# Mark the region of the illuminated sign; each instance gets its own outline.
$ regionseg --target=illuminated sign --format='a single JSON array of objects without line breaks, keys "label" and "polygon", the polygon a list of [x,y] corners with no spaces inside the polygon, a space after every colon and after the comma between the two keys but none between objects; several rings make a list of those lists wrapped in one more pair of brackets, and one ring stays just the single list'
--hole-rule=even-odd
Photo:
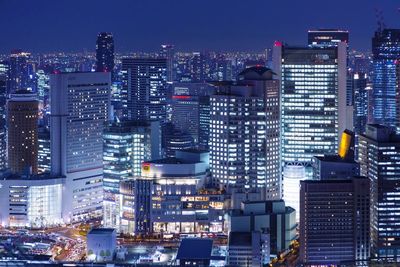
[{"label": "illuminated sign", "polygon": [[142,166],[142,172],[150,172],[150,164],[148,163],[143,163]]},{"label": "illuminated sign", "polygon": [[338,154],[341,158],[345,158],[347,155],[349,151],[352,139],[352,134],[348,131],[347,130],[343,132],[341,140],[339,146],[338,150]]}]

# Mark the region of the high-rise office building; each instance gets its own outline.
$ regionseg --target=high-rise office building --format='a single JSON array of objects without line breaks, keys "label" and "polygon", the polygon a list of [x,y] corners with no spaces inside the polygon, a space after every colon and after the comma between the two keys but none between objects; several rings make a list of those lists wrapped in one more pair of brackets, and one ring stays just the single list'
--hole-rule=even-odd
[{"label": "high-rise office building", "polygon": [[364,133],[366,129],[367,124],[373,121],[372,117],[373,113],[372,92],[372,87],[370,83],[367,75],[363,73],[355,73],[352,78],[353,96],[353,104],[354,108],[353,113],[353,122],[354,126],[353,128],[355,135],[355,158],[358,159],[358,139],[359,135]]},{"label": "high-rise office building", "polygon": [[26,89],[29,87],[29,78],[28,61],[30,54],[26,52],[19,50],[15,50],[11,52],[9,60],[9,67],[7,87],[7,93],[10,94],[14,93],[19,90]]},{"label": "high-rise office building", "polygon": [[14,95],[13,93],[7,103],[8,147],[8,166],[13,173],[32,173],[36,174],[38,171],[38,112],[39,104],[35,95],[25,90],[19,90]]},{"label": "high-rise office building", "polygon": [[399,261],[400,253],[400,238],[399,234],[400,230],[400,193],[400,160],[400,136],[395,133],[394,129],[382,125],[368,124],[365,133],[359,136],[359,152],[360,174],[369,178],[371,183],[371,244],[372,246],[371,257],[375,258]]},{"label": "high-rise office building", "polygon": [[392,126],[399,127],[399,105],[398,98],[399,90],[397,86],[397,80],[396,65],[400,56],[400,29],[385,29],[376,31],[372,41],[373,63],[373,72],[372,76],[373,86],[373,91],[372,95],[373,99],[373,113],[374,123]]},{"label": "high-rise office building", "polygon": [[268,68],[259,66],[246,69],[240,73],[236,84],[230,82],[217,84],[217,93],[210,98],[210,165],[213,179],[217,180],[221,187],[229,188],[265,188],[267,199],[281,198],[280,177],[280,154],[279,81],[273,78],[274,73]]},{"label": "high-rise office building", "polygon": [[331,47],[293,47],[283,46],[280,42],[276,42],[274,48],[274,68],[281,80],[281,122],[282,162],[283,166],[295,162],[300,162],[307,168],[306,172],[309,177],[311,173],[310,163],[313,156],[317,155],[334,154],[338,144],[339,135],[346,129],[346,118],[347,114],[346,97],[346,44],[341,42]]},{"label": "high-rise office building", "polygon": [[167,59],[135,58],[123,58],[122,61],[123,85],[121,94],[122,96],[122,103],[125,107],[126,111],[126,118],[133,120],[142,120],[146,121],[153,120],[158,120],[164,122],[166,119],[166,97],[167,63]]},{"label": "high-rise office building", "polygon": [[168,44],[163,44],[162,46],[161,44],[161,49],[160,53],[161,57],[166,59],[167,61],[167,68],[166,66],[167,72],[167,81],[169,82],[173,82],[175,78],[175,74],[174,57],[175,56],[174,45]]},{"label": "high-rise office building", "polygon": [[338,265],[345,262],[356,263],[364,263],[359,266],[365,266],[370,254],[369,224],[370,218],[370,184],[368,178],[364,177],[358,177],[344,180],[306,181],[301,181],[300,192],[300,260],[306,266],[325,266]]},{"label": "high-rise office building", "polygon": [[105,127],[103,136],[104,150],[103,154],[104,170],[104,177],[103,181],[104,193],[104,212],[103,217],[104,225],[108,227],[116,227],[120,225],[119,220],[121,210],[120,207],[120,182],[129,178],[141,176],[142,164],[145,161],[159,159],[161,155],[161,136],[159,122],[124,121],[120,122],[111,123]]},{"label": "high-rise office building", "polygon": [[63,216],[65,221],[78,221],[102,216],[103,200],[103,133],[104,125],[110,118],[110,73],[96,72],[87,73],[64,73],[52,74],[50,78],[51,117],[50,121],[51,153],[51,169],[52,173],[66,176],[65,189],[63,198]]},{"label": "high-rise office building", "polygon": [[114,41],[112,33],[102,32],[100,33],[99,33],[97,37],[96,48],[96,71],[99,72],[109,72],[113,75],[115,63],[114,62]]}]

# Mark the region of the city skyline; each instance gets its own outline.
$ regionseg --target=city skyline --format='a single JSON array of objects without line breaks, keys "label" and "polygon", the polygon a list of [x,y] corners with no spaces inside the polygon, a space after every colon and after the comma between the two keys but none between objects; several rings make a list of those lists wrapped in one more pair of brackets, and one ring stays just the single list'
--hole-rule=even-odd
[{"label": "city skyline", "polygon": [[[80,2],[76,0],[56,4],[49,0],[40,3],[19,1],[0,1],[0,23],[11,27],[1,27],[2,44],[0,53],[9,53],[12,49],[19,48],[36,53],[60,51],[76,52],[83,51],[93,51],[92,36],[104,31],[113,32],[115,40],[115,50],[119,52],[136,51],[157,51],[161,43],[170,43],[175,45],[177,50],[186,51],[194,50],[261,51],[271,46],[274,40],[282,40],[291,45],[303,44],[307,40],[306,30],[321,28],[340,28],[350,31],[350,45],[353,50],[371,51],[370,39],[377,26],[376,13],[383,13],[384,21],[388,28],[397,28],[399,15],[397,1],[370,1],[366,3],[339,1],[329,3],[314,0],[304,3],[283,1],[276,3],[258,0],[254,1],[252,5],[245,5],[240,1],[219,1],[215,3],[207,0],[201,2],[165,1],[158,0],[139,4],[132,1],[121,1],[120,5],[107,5],[107,1],[90,1]],[[357,19],[353,18],[357,13]]]}]

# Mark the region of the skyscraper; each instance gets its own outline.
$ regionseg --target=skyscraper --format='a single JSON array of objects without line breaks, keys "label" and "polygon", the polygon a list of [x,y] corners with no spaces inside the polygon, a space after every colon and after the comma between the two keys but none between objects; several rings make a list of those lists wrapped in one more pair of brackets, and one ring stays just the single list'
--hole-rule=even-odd
[{"label": "skyscraper", "polygon": [[122,96],[122,103],[125,107],[126,111],[125,114],[128,119],[135,120],[140,120],[144,121],[157,120],[164,122],[166,119],[166,97],[167,63],[167,59],[135,58],[124,58],[122,61],[123,85],[121,94]]},{"label": "skyscraper", "polygon": [[245,70],[240,73],[236,84],[230,82],[217,84],[217,93],[210,98],[210,165],[213,179],[217,180],[221,187],[229,188],[261,188],[266,191],[268,199],[280,198],[281,194],[280,183],[280,168],[279,155],[280,151],[279,90],[279,81],[273,78],[274,73],[270,69],[263,67],[253,67]]},{"label": "skyscraper", "polygon": [[174,58],[175,54],[174,49],[174,45],[168,44],[165,44],[161,45],[161,57],[166,59],[167,63],[167,68],[166,66],[167,72],[167,81],[169,82],[173,82],[175,78],[175,73]]},{"label": "skyscraper", "polygon": [[115,66],[114,59],[114,41],[112,33],[102,32],[100,33],[99,33],[97,37],[96,48],[96,71],[99,72],[110,72],[112,75],[113,78],[114,64]]},{"label": "skyscraper", "polygon": [[325,266],[338,265],[345,262],[349,262],[353,264],[357,261],[361,266],[365,266],[370,254],[369,226],[370,214],[369,208],[370,200],[370,184],[368,178],[364,177],[358,177],[349,179],[341,180],[309,181],[301,181],[300,192],[300,260],[306,266]]},{"label": "skyscraper", "polygon": [[6,115],[7,93],[7,86],[8,66],[5,62],[0,62],[0,118],[0,170],[4,169],[7,165],[7,142],[6,138],[7,134],[6,125]]},{"label": "skyscraper", "polygon": [[371,243],[372,247],[371,256],[375,258],[399,261],[400,253],[400,238],[399,234],[400,230],[400,193],[400,136],[395,133],[394,129],[381,125],[371,124],[367,126],[365,134],[359,135],[359,152],[360,174],[369,178],[371,183]]},{"label": "skyscraper", "polygon": [[9,69],[7,87],[7,93],[10,94],[14,93],[18,90],[27,89],[29,85],[29,78],[28,61],[30,54],[26,52],[19,50],[12,50],[9,61]]},{"label": "skyscraper", "polygon": [[50,78],[50,90],[51,112],[50,126],[51,148],[51,169],[52,173],[66,176],[65,189],[63,203],[63,216],[65,221],[78,221],[102,216],[103,188],[103,140],[102,136],[105,122],[109,121],[110,113],[110,73],[93,72],[91,73],[66,73],[52,74]]},{"label": "skyscraper", "polygon": [[374,123],[375,123],[399,127],[399,106],[398,99],[399,89],[397,86],[397,78],[396,65],[400,56],[400,29],[385,29],[376,31],[372,41],[373,63],[373,73],[372,77],[373,85],[373,113]]},{"label": "skyscraper", "polygon": [[14,95],[13,93],[7,103],[8,146],[8,166],[12,172],[22,174],[31,173],[36,174],[38,171],[38,112],[39,104],[35,95],[25,90],[19,90]]},{"label": "skyscraper", "polygon": [[346,44],[340,43],[334,47],[293,47],[283,46],[280,42],[276,42],[274,48],[274,68],[281,80],[281,94],[282,162],[283,166],[295,162],[301,162],[307,169],[307,176],[311,175],[310,163],[313,156],[317,155],[334,154],[338,145],[339,136],[346,128]]}]

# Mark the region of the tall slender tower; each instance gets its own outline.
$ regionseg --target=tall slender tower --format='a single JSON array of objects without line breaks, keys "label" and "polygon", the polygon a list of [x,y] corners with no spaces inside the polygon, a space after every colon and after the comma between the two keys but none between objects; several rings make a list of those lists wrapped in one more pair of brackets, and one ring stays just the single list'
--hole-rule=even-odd
[{"label": "tall slender tower", "polygon": [[25,90],[20,90],[13,94],[12,94],[7,104],[8,143],[8,167],[15,173],[32,173],[36,174],[38,171],[38,124],[39,103],[34,94],[32,94]]},{"label": "tall slender tower", "polygon": [[397,83],[397,72],[396,65],[400,57],[400,29],[384,29],[376,31],[372,41],[373,63],[373,74],[372,78],[373,84],[373,90],[372,94],[373,100],[373,113],[374,123],[382,124],[399,128],[399,97],[398,99],[399,90]]},{"label": "tall slender tower", "polygon": [[29,82],[28,60],[30,56],[30,54],[26,52],[19,50],[12,50],[9,61],[9,70],[7,86],[7,94],[11,94],[21,89],[27,89]]},{"label": "tall slender tower", "polygon": [[161,56],[167,60],[167,81],[170,82],[174,81],[175,77],[174,62],[175,51],[174,50],[174,45],[167,44],[163,44],[162,46],[161,44]]},{"label": "tall slender tower", "polygon": [[114,66],[115,65],[114,60],[114,41],[112,33],[102,32],[100,33],[99,33],[97,37],[96,48],[96,71],[99,72],[109,72],[113,74]]}]

